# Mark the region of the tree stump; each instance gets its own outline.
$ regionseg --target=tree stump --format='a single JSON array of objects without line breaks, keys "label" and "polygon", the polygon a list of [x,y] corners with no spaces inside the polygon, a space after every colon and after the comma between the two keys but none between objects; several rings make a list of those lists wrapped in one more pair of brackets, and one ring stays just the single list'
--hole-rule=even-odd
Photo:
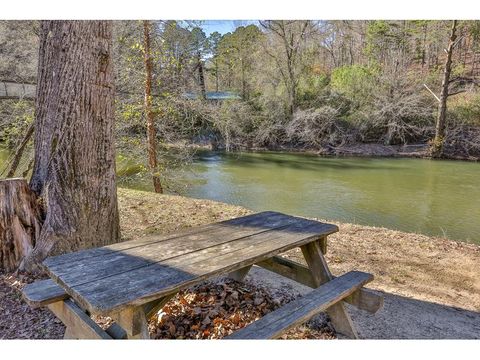
[{"label": "tree stump", "polygon": [[35,241],[39,236],[42,225],[42,219],[40,207],[37,201],[37,197],[30,189],[25,179],[19,178],[8,179],[0,180],[0,269],[8,272],[16,270],[25,256],[29,254],[35,245]]}]

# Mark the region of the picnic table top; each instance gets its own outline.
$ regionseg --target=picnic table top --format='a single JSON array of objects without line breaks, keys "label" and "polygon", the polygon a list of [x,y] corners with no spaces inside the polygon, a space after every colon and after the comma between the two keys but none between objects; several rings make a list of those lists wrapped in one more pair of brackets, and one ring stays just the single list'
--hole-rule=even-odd
[{"label": "picnic table top", "polygon": [[81,306],[93,314],[106,314],[119,311],[128,306],[138,306],[176,292],[211,277],[240,269],[296,247],[303,245],[338,231],[338,226],[274,212],[262,212],[255,214],[220,222],[187,229],[176,233],[160,236],[148,236],[140,239],[48,258],[44,262],[46,269],[52,278]]}]

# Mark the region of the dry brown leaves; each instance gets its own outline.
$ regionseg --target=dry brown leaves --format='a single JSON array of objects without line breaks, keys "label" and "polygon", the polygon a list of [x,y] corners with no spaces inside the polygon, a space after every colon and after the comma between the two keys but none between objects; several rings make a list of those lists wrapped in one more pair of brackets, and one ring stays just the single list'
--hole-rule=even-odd
[{"label": "dry brown leaves", "polygon": [[[161,339],[217,339],[222,338],[262,317],[293,298],[287,297],[283,300],[274,299],[264,290],[247,283],[240,283],[229,279],[225,279],[217,282],[207,282],[189,289],[182,291],[169,301],[158,314],[149,321],[149,328],[152,338]],[[318,339],[335,338],[333,329],[327,324],[323,323],[319,325],[314,321],[309,324],[293,329],[286,333],[283,338],[288,339]]]},{"label": "dry brown leaves", "polygon": [[56,317],[45,308],[37,309],[31,309],[23,300],[21,296],[21,290],[25,284],[29,283],[38,278],[30,275],[26,275],[22,274],[18,275],[6,274],[0,272],[0,339],[58,339],[63,337],[65,327]]}]

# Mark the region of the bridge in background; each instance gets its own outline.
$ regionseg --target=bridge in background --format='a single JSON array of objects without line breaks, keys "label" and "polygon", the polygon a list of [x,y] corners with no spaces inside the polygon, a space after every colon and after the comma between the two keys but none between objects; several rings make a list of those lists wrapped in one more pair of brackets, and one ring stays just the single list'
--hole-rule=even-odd
[{"label": "bridge in background", "polygon": [[36,88],[36,84],[24,83],[18,83],[11,81],[6,81],[0,80],[0,99],[28,99],[32,100],[35,98]]},{"label": "bridge in background", "polygon": [[[4,80],[0,80],[0,99],[27,99],[31,100],[35,99],[36,91],[36,84],[28,83],[19,83],[12,81]],[[238,100],[242,98],[239,95],[233,92],[227,91],[221,91],[217,92],[206,92],[206,100],[216,101],[229,100]],[[192,92],[188,92],[181,95],[188,99],[197,99],[200,95],[197,93]]]}]

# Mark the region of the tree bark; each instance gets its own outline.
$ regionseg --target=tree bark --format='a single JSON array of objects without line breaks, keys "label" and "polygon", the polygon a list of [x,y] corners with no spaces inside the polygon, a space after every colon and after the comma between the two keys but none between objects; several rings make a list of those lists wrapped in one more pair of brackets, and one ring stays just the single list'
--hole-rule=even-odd
[{"label": "tree bark", "polygon": [[204,100],[206,100],[206,87],[205,83],[204,70],[203,63],[202,61],[200,52],[198,52],[197,55],[198,67],[199,77],[199,81],[201,93],[201,98]]},{"label": "tree bark", "polygon": [[163,193],[163,190],[159,176],[157,175],[158,171],[158,167],[156,149],[156,131],[154,121],[154,115],[152,109],[152,98],[151,94],[152,78],[152,65],[150,39],[150,22],[146,20],[143,21],[144,31],[144,52],[145,74],[145,96],[144,103],[147,122],[147,143],[149,159],[149,165],[153,180],[154,190],[157,193]]},{"label": "tree bark", "polygon": [[115,176],[114,115],[114,82],[112,63],[112,25],[110,21],[42,21],[41,25],[34,137],[35,155],[33,172],[29,187],[41,198],[44,209],[43,225],[39,234],[35,236],[35,246],[21,264],[22,269],[33,271],[44,258],[50,255],[110,244],[119,241],[119,223]]},{"label": "tree bark", "polygon": [[451,70],[453,49],[455,44],[456,36],[456,31],[457,21],[453,19],[453,22],[448,46],[446,50],[447,54],[444,69],[438,114],[436,123],[435,136],[431,150],[432,157],[437,158],[441,157],[443,154],[443,149],[445,134],[446,121],[447,101],[449,94],[449,87]]},{"label": "tree bark", "polygon": [[218,61],[215,57],[215,78],[216,92],[220,91],[219,90],[219,70]]},{"label": "tree bark", "polygon": [[0,181],[0,269],[7,271],[13,271],[17,269],[22,259],[30,254],[40,233],[42,216],[40,208],[37,202],[37,197],[30,189],[25,179],[8,179]]}]

